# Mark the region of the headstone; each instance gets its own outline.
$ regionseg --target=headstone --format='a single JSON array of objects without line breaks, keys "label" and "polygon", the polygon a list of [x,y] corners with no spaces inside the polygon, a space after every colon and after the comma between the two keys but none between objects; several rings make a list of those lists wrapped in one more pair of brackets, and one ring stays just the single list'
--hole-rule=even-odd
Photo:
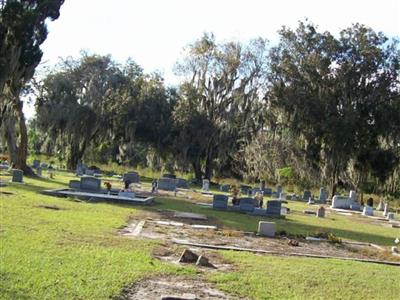
[{"label": "headstone", "polygon": [[286,215],[290,213],[290,209],[287,207],[282,206],[281,209],[281,213],[279,214],[283,215]]},{"label": "headstone", "polygon": [[258,204],[256,199],[252,198],[240,198],[239,201],[239,207],[240,211],[247,212],[253,212],[256,206],[257,208],[258,206]]},{"label": "headstone", "polygon": [[283,190],[282,186],[277,186],[277,192],[276,190],[277,195],[280,195],[283,191]]},{"label": "headstone", "polygon": [[282,192],[279,194],[279,200],[286,200],[286,193]]},{"label": "headstone", "polygon": [[373,198],[369,198],[368,200],[367,198],[367,205],[371,207],[373,207]]},{"label": "headstone", "polygon": [[41,178],[42,174],[42,169],[40,166],[36,168],[36,172],[37,176],[40,176]]},{"label": "headstone", "polygon": [[385,216],[386,217],[388,213],[388,209],[389,209],[388,203],[385,203],[384,207],[383,216]]},{"label": "headstone", "polygon": [[281,213],[282,202],[278,200],[269,200],[271,201],[267,201],[267,210],[266,212],[268,216],[274,217],[278,217],[282,214]]},{"label": "headstone", "polygon": [[130,191],[122,191],[118,193],[118,196],[122,197],[133,198],[131,199],[135,198],[135,193]]},{"label": "headstone", "polygon": [[170,174],[163,174],[163,176],[161,177],[167,178],[176,179],[176,175]]},{"label": "headstone", "polygon": [[78,165],[76,171],[76,175],[78,176],[82,176],[85,172],[85,171],[81,165]]},{"label": "headstone", "polygon": [[250,190],[251,192],[252,188],[253,187],[246,185],[241,185],[240,187],[240,191],[243,195],[244,194],[248,195],[249,193]]},{"label": "headstone", "polygon": [[224,184],[220,186],[220,191],[225,192],[229,192],[230,188],[230,185]]},{"label": "headstone", "polygon": [[321,187],[319,193],[319,199],[318,197],[319,202],[324,203],[326,202],[327,197],[327,193],[324,187]]},{"label": "headstone", "polygon": [[356,191],[352,190],[349,192],[349,197],[353,202],[357,202],[357,196]]},{"label": "headstone", "polygon": [[90,176],[83,176],[82,178],[81,176],[80,189],[83,190],[84,190],[96,192],[101,190],[101,180],[97,178]]},{"label": "headstone", "polygon": [[80,188],[81,183],[80,180],[70,180],[69,184],[69,188],[75,190],[79,190]]},{"label": "headstone", "polygon": [[346,197],[335,195],[332,200],[331,208],[348,209],[350,209],[350,206],[355,203],[353,200],[347,197]]},{"label": "headstone", "polygon": [[374,215],[373,211],[373,207],[368,206],[364,206],[364,208],[362,214],[362,215],[367,216],[372,216]]},{"label": "headstone", "polygon": [[228,196],[224,195],[214,195],[213,198],[213,208],[216,209],[224,209],[224,210],[228,208]]},{"label": "headstone", "polygon": [[294,193],[291,197],[291,200],[295,200],[293,201],[299,200],[299,197],[295,194]]},{"label": "headstone", "polygon": [[378,211],[384,211],[384,204],[385,204],[383,200],[381,199],[376,209]]},{"label": "headstone", "polygon": [[48,164],[44,163],[40,163],[42,164],[40,165],[42,169],[47,169],[48,168]]},{"label": "headstone", "polygon": [[395,214],[392,212],[388,212],[387,215],[387,219],[390,220],[394,220],[395,218]]},{"label": "headstone", "polygon": [[259,221],[258,232],[258,234],[261,236],[273,237],[275,236],[276,228],[276,224],[272,222]]},{"label": "headstone", "polygon": [[209,189],[209,183],[210,183],[208,179],[203,179],[202,184],[202,189],[203,191],[207,191],[208,193]]},{"label": "headstone", "polygon": [[188,183],[186,179],[181,178],[177,178],[176,181],[176,186],[179,188],[188,189]]},{"label": "headstone", "polygon": [[12,182],[22,183],[23,181],[23,171],[18,169],[13,169],[12,172]]},{"label": "headstone", "polygon": [[123,182],[129,181],[131,183],[139,183],[140,181],[139,174],[137,172],[131,171],[132,172],[128,172],[124,174],[123,175]]},{"label": "headstone", "polygon": [[322,206],[321,205],[318,209],[317,208],[316,217],[320,218],[324,218],[325,216],[325,208]]},{"label": "headstone", "polygon": [[313,197],[309,197],[307,204],[310,205],[315,204],[315,201],[311,198]]},{"label": "headstone", "polygon": [[95,172],[95,170],[89,169],[88,168],[85,172],[85,175],[92,176],[94,176]]},{"label": "headstone", "polygon": [[362,206],[358,203],[357,202],[350,204],[350,209],[356,211],[360,211],[361,207]]},{"label": "headstone", "polygon": [[304,190],[303,196],[303,200],[308,201],[309,199],[312,195],[311,196],[311,191],[307,190],[305,192]]},{"label": "headstone", "polygon": [[270,188],[265,188],[263,189],[264,195],[265,196],[271,196],[272,192],[272,189]]},{"label": "headstone", "polygon": [[173,178],[172,178],[163,177],[158,180],[157,188],[160,190],[175,191],[176,189],[176,180]]},{"label": "headstone", "polygon": [[40,167],[40,160],[34,160],[32,165],[33,169],[34,167],[35,169]]}]

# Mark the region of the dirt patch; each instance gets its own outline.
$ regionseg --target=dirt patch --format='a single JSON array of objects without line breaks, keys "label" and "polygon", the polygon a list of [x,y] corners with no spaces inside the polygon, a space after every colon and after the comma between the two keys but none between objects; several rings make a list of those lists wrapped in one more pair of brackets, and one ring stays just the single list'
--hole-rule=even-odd
[{"label": "dirt patch", "polygon": [[10,192],[0,191],[0,194],[9,195],[14,195],[14,193]]},{"label": "dirt patch", "polygon": [[55,205],[39,205],[36,207],[41,208],[53,210],[65,210],[65,208],[62,208]]},{"label": "dirt patch", "polygon": [[[147,218],[144,224],[140,230],[140,234],[135,234],[136,228],[141,223],[141,219],[136,221],[120,231],[123,236],[134,238],[139,237],[154,239],[164,243],[165,247],[169,249],[165,255],[155,255],[157,258],[168,261],[173,262],[177,261],[181,252],[172,247],[175,241],[198,244],[206,244],[216,246],[223,246],[270,251],[284,255],[294,252],[300,254],[305,254],[366,259],[381,259],[385,257],[386,260],[399,261],[398,257],[381,253],[382,251],[374,248],[366,244],[357,246],[345,244],[334,244],[322,241],[308,241],[300,238],[293,240],[290,244],[288,238],[282,237],[270,238],[260,237],[252,233],[237,231],[220,229],[216,226],[214,229],[194,227],[191,220],[180,220],[173,217],[173,213],[161,214],[157,215],[164,218],[161,219]],[[214,220],[200,221],[195,220],[195,223],[202,223],[202,225],[215,225]],[[294,242],[298,242],[298,246],[293,246]],[[197,252],[201,249],[195,249]],[[172,251],[171,255],[168,251]],[[211,263],[216,263],[211,260]]]},{"label": "dirt patch", "polygon": [[136,299],[149,300],[160,299],[167,296],[176,297],[176,299],[209,299],[213,300],[218,299],[244,299],[228,295],[225,293],[218,290],[210,283],[200,278],[193,279],[189,278],[173,276],[167,277],[159,277],[142,280],[133,286],[124,290],[121,295],[115,298],[117,300],[131,300]]}]

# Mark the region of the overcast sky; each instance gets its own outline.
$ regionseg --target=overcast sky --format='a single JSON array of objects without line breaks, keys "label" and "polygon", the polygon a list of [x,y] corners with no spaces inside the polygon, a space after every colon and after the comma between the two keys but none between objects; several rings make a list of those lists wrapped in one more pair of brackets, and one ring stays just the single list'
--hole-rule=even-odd
[{"label": "overcast sky", "polygon": [[[277,30],[284,25],[295,28],[298,21],[306,18],[318,26],[320,30],[327,30],[336,35],[341,30],[356,22],[368,25],[377,31],[381,31],[391,37],[400,36],[400,0],[338,0],[332,1],[310,0],[275,0],[269,1],[253,0],[109,0],[66,0],[61,9],[60,19],[48,24],[49,33],[48,38],[41,47],[44,53],[42,65],[54,65],[60,58],[69,56],[78,57],[81,50],[86,50],[90,53],[109,54],[119,62],[124,62],[129,56],[147,72],[158,71],[163,74],[168,84],[175,84],[178,80],[173,76],[172,68],[182,52],[183,47],[197,39],[205,32],[214,32],[218,41],[233,40],[245,41],[260,36],[273,42],[277,40]],[[27,117],[32,116],[32,109],[26,107]]]}]

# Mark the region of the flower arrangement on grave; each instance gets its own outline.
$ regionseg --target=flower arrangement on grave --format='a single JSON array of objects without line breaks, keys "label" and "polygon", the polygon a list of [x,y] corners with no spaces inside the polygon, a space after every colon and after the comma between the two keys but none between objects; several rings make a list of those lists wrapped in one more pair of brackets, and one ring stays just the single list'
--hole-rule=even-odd
[{"label": "flower arrangement on grave", "polygon": [[106,181],[108,182],[104,182],[104,186],[105,186],[108,192],[112,192],[111,191],[112,186],[110,182]]}]

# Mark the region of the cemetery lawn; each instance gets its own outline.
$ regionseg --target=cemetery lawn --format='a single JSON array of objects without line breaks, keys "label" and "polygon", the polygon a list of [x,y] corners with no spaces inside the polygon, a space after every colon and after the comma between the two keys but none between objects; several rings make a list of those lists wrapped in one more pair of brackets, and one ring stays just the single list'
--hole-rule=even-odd
[{"label": "cemetery lawn", "polygon": [[[225,227],[255,232],[259,218],[240,214],[215,211],[186,201],[160,197],[154,207],[140,207],[111,204],[78,202],[39,194],[40,190],[65,186],[68,181],[74,178],[71,174],[64,173],[53,180],[24,178],[25,184],[10,184],[0,189],[0,299],[108,299],[121,293],[122,289],[145,277],[178,275],[196,278],[200,276],[194,267],[165,263],[153,258],[151,252],[158,246],[158,242],[141,239],[132,240],[119,236],[117,230],[127,225],[130,216],[139,215],[143,210],[166,209],[200,212],[214,218]],[[253,299],[309,299],[313,298],[396,299],[400,293],[400,267],[327,259],[293,258],[266,256],[243,253],[222,252],[224,257],[236,267],[230,272],[213,272],[202,275],[222,290]],[[385,245],[391,245],[396,233],[395,229],[359,223],[343,216],[335,216],[333,220],[322,220],[306,216],[294,215],[285,220],[278,220],[278,229],[294,234],[304,234],[322,229],[333,231],[342,237]],[[300,203],[289,203],[289,207],[294,207]],[[7,176],[2,176],[2,180],[9,180]]]}]

